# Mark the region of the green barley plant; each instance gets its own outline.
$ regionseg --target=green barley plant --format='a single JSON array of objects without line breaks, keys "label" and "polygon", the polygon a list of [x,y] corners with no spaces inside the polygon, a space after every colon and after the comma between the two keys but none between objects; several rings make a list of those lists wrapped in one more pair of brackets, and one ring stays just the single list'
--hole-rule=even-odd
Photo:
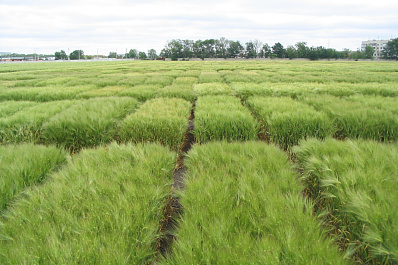
[{"label": "green barley plant", "polygon": [[372,139],[382,141],[395,141],[398,136],[398,119],[392,112],[387,109],[381,109],[370,106],[358,101],[341,99],[330,96],[309,96],[302,99],[305,102],[313,106],[317,109],[324,111],[328,114],[330,118],[334,120],[335,132],[335,137],[340,138],[353,138]]},{"label": "green barley plant", "polygon": [[392,112],[394,115],[398,115],[398,97],[387,97],[376,95],[356,95],[358,96],[353,96],[345,99],[349,100],[347,101],[359,102],[371,108],[374,108]]},{"label": "green barley plant", "polygon": [[345,255],[360,263],[375,264],[395,264],[398,259],[398,209],[397,205],[398,197],[397,191],[398,187],[398,146],[383,144],[372,141],[363,141],[355,140],[339,141],[330,138],[323,141],[311,139],[303,142],[294,148],[302,173],[301,179],[306,187],[306,193],[315,203],[318,216],[331,231],[331,233],[345,250]]},{"label": "green barley plant", "polygon": [[199,84],[195,84],[193,87],[193,90],[197,96],[210,95],[233,95],[234,93],[227,84],[223,83],[203,83]]},{"label": "green barley plant", "polygon": [[298,183],[295,173],[286,154],[274,146],[261,142],[228,143],[224,142],[214,142],[203,145],[195,145],[188,155],[186,161],[188,170],[185,191],[179,192],[184,211],[175,234],[176,238],[169,255],[159,263],[164,264],[346,264],[342,256],[320,228],[319,222],[313,217],[311,205],[303,201],[301,194],[302,187]]},{"label": "green barley plant", "polygon": [[42,125],[55,115],[75,104],[80,101],[72,100],[67,100],[63,101],[57,101],[34,104],[33,106],[25,108],[11,115],[0,118],[0,143],[38,142],[41,141],[42,135]]},{"label": "green barley plant", "polygon": [[202,71],[199,77],[199,83],[222,83],[223,81],[223,79],[220,74],[216,71]]},{"label": "green barley plant", "polygon": [[60,86],[36,87],[28,88],[8,89],[0,91],[0,100],[19,100],[26,101],[24,100],[33,101],[46,102],[50,101],[59,100],[74,99],[80,93],[94,89],[95,87],[91,85],[83,85],[79,86],[75,86],[67,87]]},{"label": "green barley plant", "polygon": [[141,101],[145,101],[152,98],[156,97],[157,93],[157,91],[163,86],[159,85],[138,85],[132,87],[126,88],[121,91],[117,92],[119,96],[126,96],[133,97]]},{"label": "green barley plant", "polygon": [[78,154],[59,172],[51,175],[45,183],[39,187],[29,189],[25,192],[26,196],[15,203],[13,208],[4,215],[1,224],[0,264],[148,264],[154,261],[156,254],[155,247],[159,223],[163,215],[163,209],[170,190],[172,171],[175,165],[176,153],[157,145],[113,145],[91,150],[84,150]]},{"label": "green barley plant", "polygon": [[285,150],[291,149],[292,146],[298,144],[299,140],[309,137],[316,137],[321,139],[333,135],[333,123],[326,113],[317,111],[312,107],[305,104],[286,97],[251,97],[247,100],[247,104],[254,114],[261,122],[267,135],[269,135],[270,140],[277,144]]},{"label": "green barley plant", "polygon": [[255,119],[252,116],[249,110],[243,106],[238,98],[230,96],[202,96],[197,99],[195,113],[195,127],[194,134],[198,142],[201,143],[214,140],[224,140],[228,141],[243,140],[252,140],[257,139],[257,134],[259,130],[259,126]]},{"label": "green barley plant", "polygon": [[119,86],[108,86],[103,88],[90,90],[79,94],[79,95],[76,96],[79,98],[83,98],[88,99],[86,98],[101,97],[105,97],[118,96],[120,92],[121,94],[126,88],[127,87]]},{"label": "green barley plant", "polygon": [[56,169],[66,162],[66,153],[62,150],[56,148],[52,146],[43,146],[30,144],[11,145],[0,145],[0,174],[1,178],[0,183],[0,211],[2,211],[14,203],[20,193],[27,187],[42,182],[46,177],[48,173]]},{"label": "green barley plant", "polygon": [[93,98],[79,103],[53,117],[43,125],[43,137],[45,142],[50,143],[55,143],[59,145],[63,145],[72,151],[78,150],[84,147],[90,147],[109,142],[112,140],[116,132],[116,128],[117,122],[121,120],[127,115],[134,111],[138,104],[136,99],[125,97],[106,97],[102,98]]},{"label": "green barley plant", "polygon": [[201,71],[199,70],[189,70],[185,71],[181,73],[180,73],[179,77],[194,77],[198,78],[200,75]]},{"label": "green barley plant", "polygon": [[14,114],[15,113],[24,109],[38,104],[39,103],[28,101],[11,101],[13,100],[9,101],[0,102],[0,118],[6,117]]},{"label": "green barley plant", "polygon": [[169,147],[174,150],[178,150],[188,126],[188,121],[192,105],[190,102],[179,98],[157,98],[148,101],[141,105],[139,109],[134,113],[128,116],[121,122],[118,136],[122,142],[126,142],[131,141],[135,143],[144,142],[157,142]]},{"label": "green barley plant", "polygon": [[186,84],[180,83],[182,84],[177,84],[173,83],[172,85],[161,88],[157,91],[157,97],[168,97],[173,98],[173,97],[177,98],[181,98],[192,102],[196,97],[195,93],[193,92],[192,85],[190,84]]},{"label": "green barley plant", "polygon": [[173,83],[174,78],[171,76],[155,74],[150,74],[152,75],[149,75],[144,84],[149,85],[159,85],[163,87],[169,85]]},{"label": "green barley plant", "polygon": [[196,77],[178,77],[173,81],[173,85],[193,85],[197,83],[198,83],[198,78]]},{"label": "green barley plant", "polygon": [[241,99],[245,100],[249,97],[254,96],[270,96],[273,94],[273,90],[268,86],[267,85],[248,82],[237,82],[229,84],[231,87]]}]

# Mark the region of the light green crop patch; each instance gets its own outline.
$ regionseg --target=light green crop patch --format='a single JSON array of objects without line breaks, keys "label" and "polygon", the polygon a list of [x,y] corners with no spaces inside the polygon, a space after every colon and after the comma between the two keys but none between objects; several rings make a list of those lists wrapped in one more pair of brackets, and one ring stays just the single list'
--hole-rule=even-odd
[{"label": "light green crop patch", "polygon": [[216,71],[202,71],[199,77],[199,83],[222,83],[223,81],[223,79],[220,74]]},{"label": "light green crop patch", "polygon": [[159,85],[139,85],[131,87],[126,88],[119,92],[118,93],[119,96],[128,96],[133,97],[141,101],[145,101],[152,98],[156,97],[157,93],[157,92],[162,86],[158,84]]},{"label": "light green crop patch", "polygon": [[43,185],[26,191],[26,197],[18,201],[1,222],[0,264],[147,264],[153,262],[156,254],[155,248],[159,225],[167,197],[170,191],[171,179],[177,154],[159,145],[112,145],[91,150],[84,150],[78,154],[60,171],[54,174]]},{"label": "light green crop patch", "polygon": [[30,107],[25,108],[11,115],[0,118],[0,143],[9,143],[32,142],[37,142],[42,140],[42,125],[55,115],[75,104],[80,101],[72,100],[64,100],[62,101],[57,101],[35,104]]},{"label": "light green crop patch", "polygon": [[297,173],[293,170],[287,155],[275,146],[260,142],[249,142],[239,143],[216,142],[194,146],[188,155],[186,161],[188,171],[185,191],[179,193],[184,210],[176,232],[176,238],[169,256],[162,260],[160,264],[346,264],[336,246],[329,240],[325,239],[325,232],[321,231],[318,221],[312,216],[312,207],[304,202],[301,193],[302,188],[297,180]]},{"label": "light green crop patch", "polygon": [[197,99],[195,113],[195,128],[194,133],[197,140],[199,143],[215,140],[240,141],[257,139],[257,134],[259,129],[259,125],[252,116],[249,110],[243,106],[238,98],[230,96],[202,96]]},{"label": "light green crop patch", "polygon": [[0,102],[0,118],[6,117],[14,114],[15,113],[24,109],[38,104],[38,103],[30,101],[16,101],[10,100],[12,101],[8,101]]},{"label": "light green crop patch", "polygon": [[248,97],[253,96],[270,96],[273,94],[273,90],[267,85],[265,84],[260,84],[249,82],[235,82],[230,84],[231,88],[235,91],[240,98],[246,100]]},{"label": "light green crop patch", "polygon": [[345,251],[345,256],[354,257],[356,262],[365,262],[371,264],[394,264],[398,257],[398,208],[397,204],[398,198],[398,146],[390,144],[383,144],[372,141],[363,141],[355,140],[339,141],[332,139],[322,141],[311,139],[300,143],[300,145],[294,148],[302,173],[301,179],[306,187],[306,193],[314,202],[322,219]]},{"label": "light green crop patch", "polygon": [[230,89],[230,88],[227,84],[223,83],[203,83],[199,84],[195,84],[193,88],[193,90],[197,96],[210,95],[234,95],[234,91]]},{"label": "light green crop patch", "polygon": [[35,87],[29,87],[0,90],[0,99],[5,100],[24,100],[33,101],[46,102],[56,100],[60,100],[75,99],[77,94],[94,89],[94,85],[80,85],[76,86],[57,86]]},{"label": "light green crop patch", "polygon": [[247,104],[256,116],[261,121],[270,140],[276,143],[285,150],[289,149],[294,145],[298,144],[299,140],[309,137],[316,137],[322,139],[333,134],[333,125],[332,121],[327,114],[316,110],[312,107],[305,104],[286,97],[252,97],[248,99]]},{"label": "light green crop patch", "polygon": [[192,84],[186,83],[188,84],[180,83],[176,84],[175,81],[172,85],[161,88],[157,91],[157,97],[168,97],[173,98],[173,97],[177,98],[181,98],[192,102],[196,97],[195,93],[193,91]]},{"label": "light green crop patch", "polygon": [[96,146],[103,143],[106,143],[112,140],[116,132],[116,124],[127,115],[134,111],[138,104],[136,99],[125,97],[105,97],[103,98],[93,98],[79,103],[51,118],[47,123],[43,125],[43,136],[46,142],[55,143],[63,145],[73,151],[78,150],[84,147]]},{"label": "light green crop patch", "polygon": [[174,150],[177,150],[181,143],[184,135],[187,129],[192,104],[185,100],[178,98],[156,98],[146,102],[134,113],[124,119],[121,123],[119,133],[118,133],[120,140],[125,142],[130,141],[135,143],[144,142],[157,142],[169,147]]},{"label": "light green crop patch", "polygon": [[390,110],[378,108],[353,99],[351,100],[347,100],[325,95],[323,96],[309,96],[302,99],[305,102],[313,106],[317,109],[321,110],[327,113],[334,123],[335,131],[335,136],[338,138],[354,138],[371,139],[383,141],[393,141],[397,140],[398,134],[398,118]]},{"label": "light green crop patch", "polygon": [[0,146],[0,212],[8,206],[12,205],[18,197],[18,195],[27,187],[42,182],[46,177],[48,173],[56,169],[66,161],[66,153],[63,151],[52,146],[44,146],[29,144],[23,144],[19,145],[8,145]]}]

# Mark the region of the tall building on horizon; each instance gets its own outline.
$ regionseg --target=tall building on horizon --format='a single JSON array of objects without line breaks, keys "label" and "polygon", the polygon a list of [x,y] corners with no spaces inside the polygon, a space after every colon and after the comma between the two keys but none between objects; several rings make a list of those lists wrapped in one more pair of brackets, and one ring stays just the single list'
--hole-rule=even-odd
[{"label": "tall building on horizon", "polygon": [[382,52],[387,44],[390,40],[370,40],[366,41],[362,41],[361,50],[361,51],[365,51],[366,47],[366,46],[370,46],[374,48],[374,52],[373,57],[376,59],[380,59],[381,55],[382,57]]}]

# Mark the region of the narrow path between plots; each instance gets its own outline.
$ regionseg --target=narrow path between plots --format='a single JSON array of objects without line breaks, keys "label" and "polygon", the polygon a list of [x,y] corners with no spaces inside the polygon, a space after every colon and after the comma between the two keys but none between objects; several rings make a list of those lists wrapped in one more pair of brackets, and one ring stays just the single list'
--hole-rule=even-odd
[{"label": "narrow path between plots", "polygon": [[184,190],[185,186],[184,179],[187,169],[184,163],[185,156],[189,151],[196,140],[193,133],[194,127],[194,116],[196,103],[196,99],[195,99],[192,107],[187,129],[180,147],[179,154],[174,172],[173,173],[173,182],[171,190],[171,194],[167,199],[167,204],[164,210],[164,215],[160,223],[159,236],[157,240],[157,249],[158,255],[166,256],[170,250],[172,244],[175,239],[174,232],[177,227],[177,223],[181,216],[184,207],[180,204],[180,199],[177,194],[178,191]]}]

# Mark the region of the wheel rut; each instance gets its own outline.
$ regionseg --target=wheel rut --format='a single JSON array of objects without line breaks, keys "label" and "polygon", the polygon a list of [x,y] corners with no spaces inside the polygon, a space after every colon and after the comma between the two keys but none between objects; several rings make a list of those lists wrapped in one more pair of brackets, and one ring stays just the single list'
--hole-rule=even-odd
[{"label": "wheel rut", "polygon": [[195,138],[193,132],[195,127],[194,122],[194,116],[196,104],[196,98],[193,103],[186,132],[183,138],[183,141],[180,146],[179,153],[173,175],[173,181],[170,195],[167,199],[166,205],[163,211],[163,217],[160,223],[156,245],[156,249],[158,257],[157,261],[162,257],[167,257],[168,253],[170,253],[172,244],[176,240],[175,232],[178,227],[178,222],[181,218],[183,211],[183,207],[178,196],[178,192],[185,189],[185,184],[184,179],[186,175],[187,169],[184,163],[184,160],[186,155],[192,147],[195,142]]}]

